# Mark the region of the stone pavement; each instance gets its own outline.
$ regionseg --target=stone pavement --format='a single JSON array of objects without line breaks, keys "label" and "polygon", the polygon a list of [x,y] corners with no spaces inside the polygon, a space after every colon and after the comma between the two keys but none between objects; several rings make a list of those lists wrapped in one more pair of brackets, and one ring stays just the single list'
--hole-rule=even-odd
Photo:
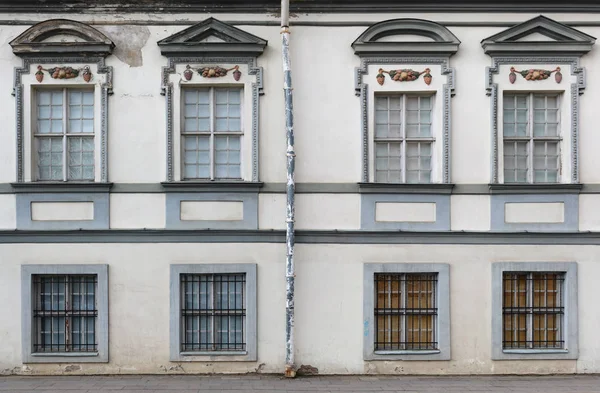
[{"label": "stone pavement", "polygon": [[116,376],[28,377],[20,376],[0,377],[0,392],[31,393],[131,393],[145,391],[156,393],[263,392],[360,392],[447,393],[472,392],[559,393],[585,393],[600,392],[600,376],[594,375],[570,376],[486,376],[482,377],[474,376],[425,377],[413,376],[329,376],[301,377],[292,380],[278,376],[258,375],[225,376],[184,376]]}]

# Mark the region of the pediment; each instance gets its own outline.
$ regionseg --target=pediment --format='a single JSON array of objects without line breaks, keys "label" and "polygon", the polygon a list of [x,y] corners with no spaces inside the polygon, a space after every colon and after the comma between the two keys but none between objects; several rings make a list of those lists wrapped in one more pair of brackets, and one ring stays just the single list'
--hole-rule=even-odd
[{"label": "pediment", "polygon": [[405,18],[384,21],[371,26],[360,35],[352,45],[356,55],[367,56],[387,55],[391,56],[412,55],[441,55],[448,56],[457,52],[460,42],[456,36],[445,27],[435,22],[420,19]]},{"label": "pediment", "polygon": [[481,43],[485,53],[492,55],[516,55],[520,54],[527,55],[535,54],[574,55],[581,55],[590,51],[595,42],[596,38],[571,27],[543,16],[539,16],[484,39]]},{"label": "pediment", "polygon": [[257,56],[262,54],[268,42],[263,39],[238,28],[217,20],[213,18],[209,18],[180,32],[166,38],[158,42],[162,54],[166,56],[185,55],[203,56],[204,55],[248,55]]},{"label": "pediment", "polygon": [[109,38],[99,31],[90,26],[80,22],[63,19],[54,19],[39,23],[31,27],[9,43],[13,49],[13,53],[20,56],[35,55],[97,55],[106,56],[112,52],[114,44]]}]

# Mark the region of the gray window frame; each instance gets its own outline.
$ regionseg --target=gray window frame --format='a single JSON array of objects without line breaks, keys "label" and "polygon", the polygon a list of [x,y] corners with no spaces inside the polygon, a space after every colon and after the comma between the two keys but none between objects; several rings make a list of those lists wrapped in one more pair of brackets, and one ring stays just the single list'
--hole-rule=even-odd
[{"label": "gray window frame", "polygon": [[[21,265],[21,272],[22,331],[22,363],[68,363],[72,362],[83,363],[107,363],[109,359],[108,334],[108,265],[94,264],[50,265]],[[98,352],[34,353],[32,345],[33,341],[33,301],[34,291],[32,280],[32,275],[97,275],[97,290],[96,297],[98,313],[96,324],[96,336],[98,347]]]},{"label": "gray window frame", "polygon": [[[579,354],[578,337],[578,300],[577,287],[578,283],[577,262],[498,262],[492,264],[492,351],[492,360],[560,360],[577,359]],[[561,272],[565,274],[563,292],[565,309],[564,316],[564,328],[565,349],[503,349],[502,344],[503,317],[502,312],[503,272]]]},{"label": "gray window frame", "polygon": [[[408,361],[423,360],[428,361],[451,360],[450,335],[450,268],[449,264],[427,263],[365,263],[363,269],[363,360],[399,360]],[[385,353],[377,353],[374,349],[374,300],[374,273],[437,273],[438,277],[437,298],[438,311],[437,326],[437,334],[439,338],[439,350],[417,350],[385,351]]]},{"label": "gray window frame", "polygon": [[[257,268],[256,264],[249,263],[247,264],[170,264],[170,361],[198,362],[207,361],[257,361]],[[245,335],[246,351],[204,351],[180,352],[181,334],[181,295],[180,274],[226,274],[228,273],[242,273],[246,275],[246,292],[245,296],[246,320]]]}]

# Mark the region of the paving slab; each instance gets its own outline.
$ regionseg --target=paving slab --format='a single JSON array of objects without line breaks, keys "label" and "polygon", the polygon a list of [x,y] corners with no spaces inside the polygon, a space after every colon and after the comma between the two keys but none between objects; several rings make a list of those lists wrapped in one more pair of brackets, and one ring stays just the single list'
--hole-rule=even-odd
[{"label": "paving slab", "polygon": [[138,393],[146,391],[153,393],[201,393],[282,392],[286,393],[327,392],[334,393],[349,392],[440,393],[464,392],[469,393],[600,393],[600,375],[537,376],[357,376],[317,376],[286,379],[281,376],[269,375],[212,376],[175,375],[163,376],[128,376],[16,376],[0,377],[0,393]]}]

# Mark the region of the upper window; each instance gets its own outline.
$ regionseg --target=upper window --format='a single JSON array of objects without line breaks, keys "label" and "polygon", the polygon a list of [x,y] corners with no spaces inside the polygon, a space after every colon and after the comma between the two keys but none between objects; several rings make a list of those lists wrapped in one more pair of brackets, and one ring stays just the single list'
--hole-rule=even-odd
[{"label": "upper window", "polygon": [[17,108],[17,183],[40,182],[108,182],[107,146],[108,130],[108,97],[112,92],[112,68],[105,65],[105,59],[112,51],[114,44],[104,34],[89,26],[79,22],[61,19],[43,21],[31,27],[11,42],[14,53],[23,58],[23,66],[16,69],[14,92]]},{"label": "upper window", "polygon": [[35,157],[37,172],[36,180],[45,181],[93,181],[95,176],[94,111],[94,96],[93,91],[87,90],[62,88],[50,90],[42,89],[38,90],[36,96],[37,117],[34,132]]},{"label": "upper window", "polygon": [[375,173],[377,182],[398,183],[427,183],[431,181],[431,171],[433,144],[435,140],[432,133],[432,96],[406,95],[376,95],[375,100],[375,142],[376,164]]},{"label": "upper window", "polygon": [[184,93],[184,116],[182,129],[183,163],[184,180],[199,179],[213,180],[218,179],[241,179],[241,150],[243,134],[241,116],[241,110],[242,88],[210,88],[185,88]]},{"label": "upper window", "polygon": [[537,93],[521,94],[504,94],[504,116],[503,127],[504,149],[504,183],[555,183],[560,181],[561,161],[560,157],[561,145],[560,108],[560,96],[556,94],[541,94]]},{"label": "upper window", "polygon": [[264,51],[268,41],[210,17],[199,23],[163,39],[158,42],[162,54],[168,58],[168,67],[164,67],[162,78],[167,111],[167,184],[172,190],[179,186],[178,181],[189,181],[184,187],[195,184],[201,188],[209,180],[211,187],[233,187],[232,181],[237,181],[240,187],[256,187],[259,179],[258,161],[259,97],[262,93],[262,68],[257,65],[257,59]]},{"label": "upper window", "polygon": [[[491,66],[486,68],[486,88],[491,100],[491,128],[492,132],[491,177],[492,188],[503,189],[519,193],[526,193],[537,190],[561,188],[560,184],[579,184],[579,98],[586,86],[585,70],[580,64],[580,57],[591,50],[595,42],[595,38],[573,28],[543,16],[539,16],[509,28],[481,41],[484,50],[491,58]],[[532,183],[539,184],[533,188]]]},{"label": "upper window", "polygon": [[361,186],[381,188],[382,184],[372,185],[367,183],[390,183],[390,188],[398,188],[397,184],[425,184],[421,186],[408,186],[420,189],[440,189],[440,187],[426,185],[433,183],[451,184],[450,168],[451,100],[455,83],[454,71],[450,66],[450,57],[457,52],[460,42],[452,32],[438,23],[419,19],[403,18],[383,21],[372,25],[361,34],[352,45],[355,52],[361,59],[361,67],[356,69],[356,95],[361,97],[363,154]]}]

